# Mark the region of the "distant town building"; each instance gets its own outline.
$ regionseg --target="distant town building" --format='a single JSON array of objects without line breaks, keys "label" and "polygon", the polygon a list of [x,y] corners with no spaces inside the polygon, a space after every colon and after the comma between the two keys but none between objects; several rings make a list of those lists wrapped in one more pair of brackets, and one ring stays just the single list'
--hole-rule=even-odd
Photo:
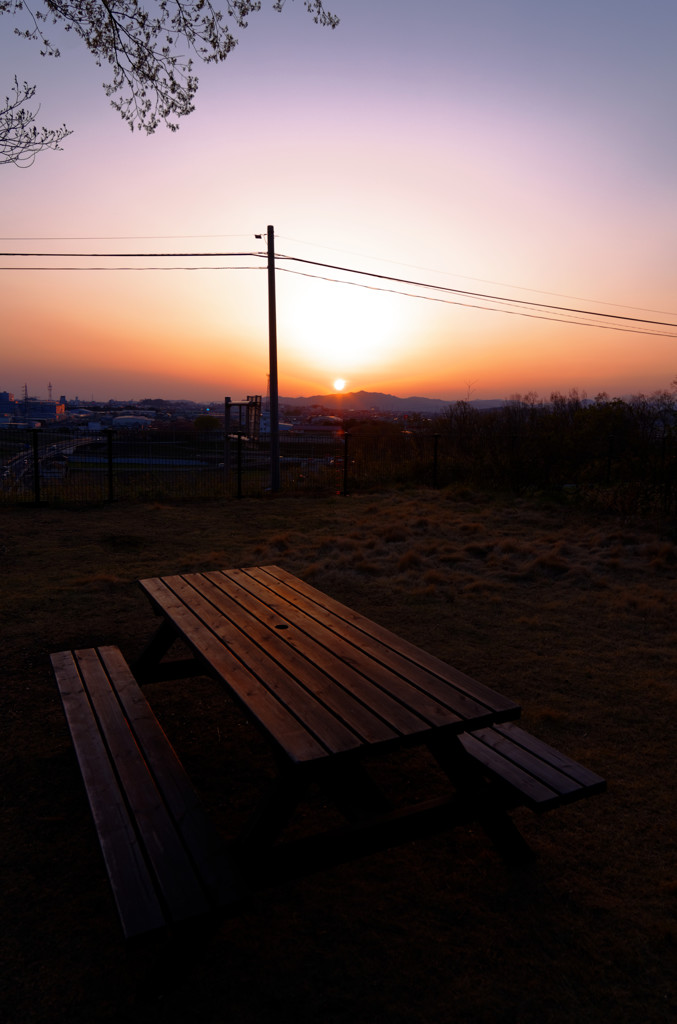
[{"label": "distant town building", "polygon": [[0,392],[0,417],[7,418],[11,418],[14,414],[14,395],[7,392]]},{"label": "distant town building", "polygon": [[65,403],[51,400],[44,401],[31,397],[26,397],[20,400],[16,400],[14,394],[7,392],[0,392],[0,417],[7,418],[15,422],[37,421],[53,422],[65,417]]}]

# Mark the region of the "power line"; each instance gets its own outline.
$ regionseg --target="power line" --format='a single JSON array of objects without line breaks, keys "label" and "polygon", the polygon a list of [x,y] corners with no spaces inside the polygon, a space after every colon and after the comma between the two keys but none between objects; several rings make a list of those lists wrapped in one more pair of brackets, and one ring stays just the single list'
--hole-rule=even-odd
[{"label": "power line", "polygon": [[277,267],[279,271],[312,279],[319,280],[402,296],[421,299],[489,312],[495,312],[574,325],[658,337],[677,338],[677,336],[666,332],[647,330],[643,330],[638,327],[625,327],[618,325],[603,323],[597,323],[555,316],[549,316],[544,313],[531,313],[521,309],[503,309],[492,306],[460,301],[435,295],[431,296],[421,295],[372,285],[326,277],[284,267]]},{"label": "power line", "polygon": [[543,309],[580,315],[616,319],[659,326],[674,327],[677,331],[677,324],[613,314],[573,308],[506,297],[459,289],[380,274],[374,272],[358,270],[285,255],[276,255],[277,260],[287,260],[347,273],[356,274],[371,277],[376,279],[458,295],[466,297]]},{"label": "power line", "polygon": [[205,238],[240,238],[251,237],[249,232],[238,234],[185,234],[163,235],[134,235],[112,236],[43,236],[0,236],[0,241],[4,242],[11,241],[97,241],[112,240],[110,241],[129,240],[170,239]]},{"label": "power line", "polygon": [[195,271],[265,270],[265,267],[257,266],[181,266],[175,267],[159,266],[137,267],[114,266],[96,267],[59,266],[19,267],[0,267],[0,271],[19,271],[23,273],[34,271],[46,272],[57,272],[61,271],[105,273],[111,271],[123,271],[141,273],[148,271],[158,272]]},{"label": "power line", "polygon": [[188,252],[166,253],[159,252],[147,253],[122,253],[118,252],[112,253],[60,253],[38,252],[32,253],[0,252],[0,257],[7,258],[21,257],[26,258],[36,257],[43,258],[79,258],[83,259],[96,258],[122,258],[126,259],[157,258],[198,258],[265,257],[266,253],[246,251],[244,252]]},{"label": "power line", "polygon": [[[596,318],[601,318],[651,326],[677,328],[677,323],[667,322],[525,300],[455,288],[353,268],[281,254],[275,254],[275,260],[299,263],[305,265],[416,288],[421,288],[449,295],[505,305],[592,318],[592,325],[570,320],[561,322],[575,323],[580,326],[594,326]],[[214,253],[205,252],[153,253],[20,253],[14,252],[0,253],[0,257],[11,258],[40,258],[125,259],[266,258],[266,252],[250,252]],[[6,269],[75,270],[129,270],[134,268],[78,268],[10,268]],[[226,267],[190,267],[158,268],[146,267],[141,270],[168,269],[181,270],[202,269],[215,270],[232,268]],[[427,298],[429,297],[402,292],[410,297]],[[324,278],[333,283],[350,283],[332,279]],[[486,305],[474,307],[468,304],[470,308],[487,309]],[[539,316],[543,319],[557,319],[553,317]],[[307,274],[302,276],[312,277],[315,275]],[[506,313],[511,310],[499,310]]]},{"label": "power line", "polygon": [[[608,302],[603,300],[590,300],[579,296],[516,285],[491,279],[483,279],[474,277],[406,263],[381,256],[366,256],[347,250],[278,234],[277,238],[329,251],[340,252],[352,256],[360,256],[364,258],[434,273],[439,273],[472,281],[512,288],[518,290],[587,302],[592,301],[602,305],[613,306],[621,308],[621,304]],[[97,236],[0,236],[0,242],[15,241],[102,241],[165,239],[212,238],[241,238],[250,237],[249,233],[197,233],[191,234]],[[623,304],[622,308],[668,315],[674,315],[666,311]],[[255,255],[264,256],[263,252]]]},{"label": "power line", "polygon": [[[489,279],[483,279],[428,267],[405,263],[385,257],[363,256],[363,258],[377,260],[381,263],[389,263],[395,266],[400,266],[432,273],[442,274],[446,276],[471,281],[477,281],[484,284],[491,284],[536,294],[551,295],[560,298],[573,299],[583,302],[595,302],[602,305],[634,310],[644,312],[650,312],[665,315],[677,315],[667,311],[644,307],[636,307],[631,305],[584,298],[580,296],[527,287]],[[277,235],[278,238],[300,244],[357,257],[362,255],[351,251],[298,239],[289,236]]]},{"label": "power line", "polygon": [[[583,301],[595,301],[603,305],[620,307],[620,303],[613,303],[602,300],[589,300],[573,295],[526,287],[489,279],[483,279],[440,270],[394,260],[381,256],[366,256],[336,247],[324,245],[283,235],[277,235],[278,238],[299,244],[365,258],[433,273],[441,273],[467,280],[513,288],[517,290]],[[204,238],[238,238],[251,237],[246,233],[200,233],[194,234],[99,236],[0,236],[0,242],[15,241],[101,241],[105,239],[113,241],[124,240],[173,239]],[[672,315],[662,310],[624,305],[623,308]]]}]

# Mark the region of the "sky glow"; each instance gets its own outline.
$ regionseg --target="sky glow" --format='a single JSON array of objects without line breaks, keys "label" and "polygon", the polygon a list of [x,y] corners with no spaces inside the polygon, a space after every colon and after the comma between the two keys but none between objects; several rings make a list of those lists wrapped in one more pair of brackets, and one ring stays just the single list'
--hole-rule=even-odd
[{"label": "sky glow", "polygon": [[[45,396],[50,381],[55,395],[95,399],[161,397],[211,401],[266,392],[268,323],[265,229],[274,224],[277,254],[332,266],[277,260],[278,368],[281,396],[328,394],[344,379],[346,388],[453,399],[580,391],[618,395],[667,389],[677,375],[677,328],[623,323],[623,331],[556,321],[556,312],[513,307],[343,272],[339,267],[485,294],[677,324],[677,116],[677,6],[669,0],[576,0],[564,6],[530,0],[481,0],[465,5],[429,0],[330,0],[342,23],[334,32],[314,26],[299,2],[253,15],[235,50],[222,67],[201,67],[197,108],[176,133],[132,134],[109,105],[100,85],[105,76],[70,36],[62,37],[60,60],[40,59],[36,45],[12,37],[13,19],[3,16],[0,55],[8,92],[13,74],[38,85],[39,123],[73,128],[62,153],[43,153],[30,170],[2,167],[2,252],[67,253],[62,259],[2,257],[0,278],[2,366],[0,390]],[[92,253],[255,253],[259,255],[94,259]]]}]

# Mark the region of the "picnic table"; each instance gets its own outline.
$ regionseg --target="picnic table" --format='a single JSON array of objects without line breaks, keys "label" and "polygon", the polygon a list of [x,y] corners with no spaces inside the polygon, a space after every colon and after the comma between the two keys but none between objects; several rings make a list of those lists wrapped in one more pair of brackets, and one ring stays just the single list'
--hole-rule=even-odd
[{"label": "picnic table", "polygon": [[[508,812],[520,803],[540,812],[604,790],[604,779],[514,724],[521,714],[519,705],[277,566],[267,566],[172,575],[139,581],[162,621],[131,672],[119,648],[108,646],[52,654],[52,663],[125,936],[134,939],[237,907],[250,890],[469,821],[478,821],[506,860],[523,860],[533,855]],[[276,776],[233,843],[226,845],[213,826],[139,685],[157,680],[186,679],[204,674],[214,677],[259,727],[275,754]],[[411,747],[421,748],[447,781],[442,794],[420,796],[411,807],[385,794],[372,776],[374,760],[401,761]],[[295,838],[282,834],[312,785],[340,811],[340,826],[322,824]],[[189,648],[188,659],[170,651],[179,640]]]},{"label": "picnic table", "polygon": [[[478,820],[507,859],[520,859],[531,853],[507,812],[506,793],[543,808],[582,795],[581,789],[594,783],[591,774],[574,779],[561,773],[569,759],[508,724],[520,716],[520,706],[279,567],[266,566],[144,579],[140,583],[163,622],[135,668],[140,680],[206,672],[221,681],[273,744],[278,770],[276,785],[240,842],[244,862],[265,877],[302,872],[463,821]],[[449,793],[408,807],[392,807],[369,776],[368,761],[375,752],[394,757],[411,744],[427,747],[450,780]],[[318,784],[348,818],[348,826],[292,843],[274,844],[310,783]],[[193,650],[194,663],[163,663],[162,659],[179,637]]]}]

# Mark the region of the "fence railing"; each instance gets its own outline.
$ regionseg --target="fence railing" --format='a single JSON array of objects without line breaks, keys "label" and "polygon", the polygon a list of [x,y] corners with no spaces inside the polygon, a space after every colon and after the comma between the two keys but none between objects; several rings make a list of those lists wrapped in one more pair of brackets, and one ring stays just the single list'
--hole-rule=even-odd
[{"label": "fence railing", "polygon": [[[280,490],[311,494],[348,494],[356,491],[414,485],[439,487],[455,483],[520,492],[528,488],[577,494],[612,508],[670,512],[674,507],[677,488],[677,456],[674,437],[657,436],[647,439],[641,452],[620,446],[613,437],[600,437],[583,449],[534,446],[533,439],[518,433],[485,437],[475,444],[456,433],[403,432],[326,434],[285,433],[280,436]],[[271,487],[270,437],[250,438],[240,434],[225,438],[223,432],[104,431],[96,434],[64,429],[24,430],[7,427],[0,432],[0,503],[63,503],[200,498],[233,498],[265,494]]]},{"label": "fence railing", "polygon": [[[44,429],[27,431],[7,428],[0,433],[0,501],[6,503],[29,502],[91,502],[167,498],[218,498],[261,494],[270,488],[271,474],[269,438],[251,439],[239,434],[225,439],[222,432],[167,433],[143,431],[87,433]],[[280,440],[280,481],[284,490],[342,491],[345,442],[330,436],[299,435]]]}]

